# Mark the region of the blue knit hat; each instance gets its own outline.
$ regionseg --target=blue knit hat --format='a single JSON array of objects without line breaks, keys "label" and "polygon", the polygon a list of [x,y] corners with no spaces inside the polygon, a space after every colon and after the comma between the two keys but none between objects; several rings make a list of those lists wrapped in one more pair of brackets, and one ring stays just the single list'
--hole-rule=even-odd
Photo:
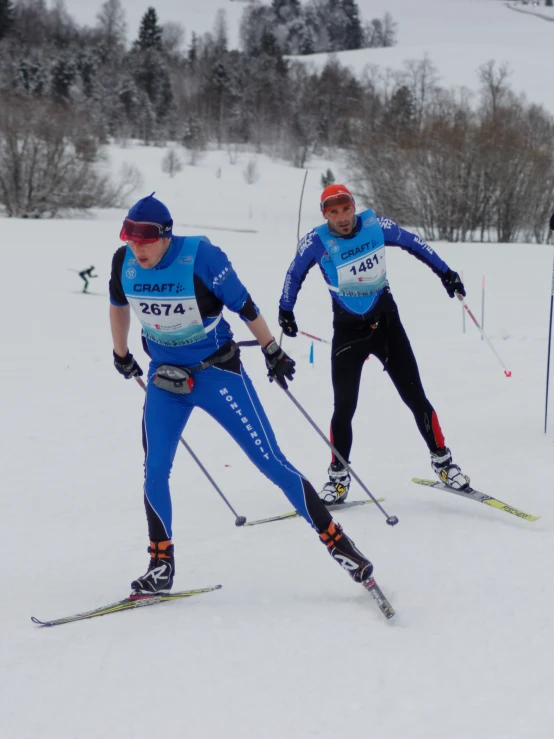
[{"label": "blue knit hat", "polygon": [[151,195],[143,198],[134,204],[130,209],[126,217],[136,222],[159,224],[163,229],[163,238],[167,238],[172,236],[172,231],[173,221],[170,213],[167,207],[160,201],[154,197],[154,192]]}]

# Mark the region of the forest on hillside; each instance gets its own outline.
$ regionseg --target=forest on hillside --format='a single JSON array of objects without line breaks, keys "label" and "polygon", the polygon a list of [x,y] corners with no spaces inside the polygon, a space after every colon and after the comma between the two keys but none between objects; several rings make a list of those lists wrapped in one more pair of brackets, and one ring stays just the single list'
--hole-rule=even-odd
[{"label": "forest on hillside", "polygon": [[[361,199],[401,223],[420,226],[427,239],[468,240],[545,240],[554,198],[554,119],[539,106],[531,105],[509,88],[509,69],[491,62],[480,69],[481,94],[472,97],[467,90],[444,90],[438,72],[428,59],[407,60],[399,73],[369,64],[359,78],[340,61],[340,51],[394,45],[398,25],[389,14],[363,23],[355,0],[277,0],[245,3],[240,26],[240,49],[230,49],[225,11],[216,13],[212,32],[198,35],[175,22],[163,22],[153,5],[143,16],[137,38],[128,43],[125,12],[121,0],[108,0],[100,5],[94,27],[81,27],[69,16],[62,0],[49,9],[44,0],[0,0],[0,205],[8,216],[39,217],[124,203],[138,176],[131,166],[121,174],[119,183],[110,182],[97,166],[105,144],[133,139],[148,145],[169,147],[163,166],[170,175],[183,165],[194,166],[208,147],[227,148],[230,154],[240,146],[304,167],[312,156],[347,159]],[[310,53],[330,52],[325,65],[317,67],[309,62]]]}]

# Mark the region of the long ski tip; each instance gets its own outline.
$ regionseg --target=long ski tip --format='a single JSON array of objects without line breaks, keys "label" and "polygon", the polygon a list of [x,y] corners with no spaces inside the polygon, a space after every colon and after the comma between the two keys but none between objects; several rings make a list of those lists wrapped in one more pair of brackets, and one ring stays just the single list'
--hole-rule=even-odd
[{"label": "long ski tip", "polygon": [[51,626],[51,624],[40,621],[40,620],[33,616],[31,616],[31,618],[32,622],[38,625],[43,626]]}]

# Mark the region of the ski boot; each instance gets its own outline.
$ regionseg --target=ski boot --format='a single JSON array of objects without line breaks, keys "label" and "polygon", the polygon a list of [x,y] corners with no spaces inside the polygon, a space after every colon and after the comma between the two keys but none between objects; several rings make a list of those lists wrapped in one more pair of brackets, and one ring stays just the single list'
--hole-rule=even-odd
[{"label": "ski boot", "polygon": [[442,483],[456,490],[462,491],[469,488],[470,478],[463,474],[459,466],[452,463],[452,455],[450,449],[445,447],[431,454],[431,465],[434,472]]},{"label": "ski boot", "polygon": [[332,520],[327,529],[319,534],[321,540],[327,548],[333,559],[339,563],[341,567],[346,570],[354,581],[358,583],[363,583],[370,579],[373,571],[373,566],[356,547],[347,535],[343,531],[342,527]]},{"label": "ski boot", "polygon": [[328,470],[329,480],[325,485],[319,494],[320,499],[327,505],[331,505],[345,501],[348,494],[351,480],[348,470],[339,462],[336,462],[331,464]]},{"label": "ski boot", "polygon": [[151,559],[146,573],[131,583],[132,595],[148,595],[169,592],[173,584],[173,580],[175,571],[174,552],[174,547],[170,539],[165,541],[155,542],[151,541],[148,550]]}]

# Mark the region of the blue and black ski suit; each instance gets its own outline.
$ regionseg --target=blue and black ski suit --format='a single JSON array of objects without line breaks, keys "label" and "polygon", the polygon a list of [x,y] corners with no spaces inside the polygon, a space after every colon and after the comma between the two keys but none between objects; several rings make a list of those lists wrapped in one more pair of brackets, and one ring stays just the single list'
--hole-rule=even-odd
[{"label": "blue and black ski suit", "polygon": [[246,323],[256,319],[259,311],[224,252],[204,237],[174,237],[168,250],[158,265],[152,269],[142,269],[128,246],[121,246],[113,256],[110,286],[110,302],[115,306],[131,306],[141,322],[143,347],[151,359],[147,378],[151,381],[158,367],[165,364],[191,368],[209,360],[210,367],[193,372],[194,386],[190,394],[176,394],[148,382],[143,417],[143,442],[145,454],[144,498],[151,541],[162,541],[172,538],[172,513],[169,478],[179,439],[194,408],[202,408],[224,427],[262,473],[281,488],[293,506],[318,531],[325,531],[332,518],[312,486],[281,453],[268,419],[251,382],[240,361],[240,354],[229,325],[222,316],[223,306],[237,313]]},{"label": "blue and black ski suit", "polygon": [[279,305],[282,310],[293,311],[302,284],[309,270],[318,263],[333,300],[332,380],[334,395],[334,411],[331,422],[331,439],[342,456],[348,461],[352,445],[352,420],[357,407],[362,368],[367,357],[372,353],[380,360],[403,400],[413,413],[418,428],[431,453],[444,448],[445,441],[437,416],[424,391],[415,357],[387,282],[385,246],[398,246],[425,263],[441,278],[449,271],[449,267],[428,244],[387,218],[378,217],[370,208],[357,215],[355,228],[347,238],[331,231],[326,223],[314,229],[301,239],[296,255],[287,272]]}]

